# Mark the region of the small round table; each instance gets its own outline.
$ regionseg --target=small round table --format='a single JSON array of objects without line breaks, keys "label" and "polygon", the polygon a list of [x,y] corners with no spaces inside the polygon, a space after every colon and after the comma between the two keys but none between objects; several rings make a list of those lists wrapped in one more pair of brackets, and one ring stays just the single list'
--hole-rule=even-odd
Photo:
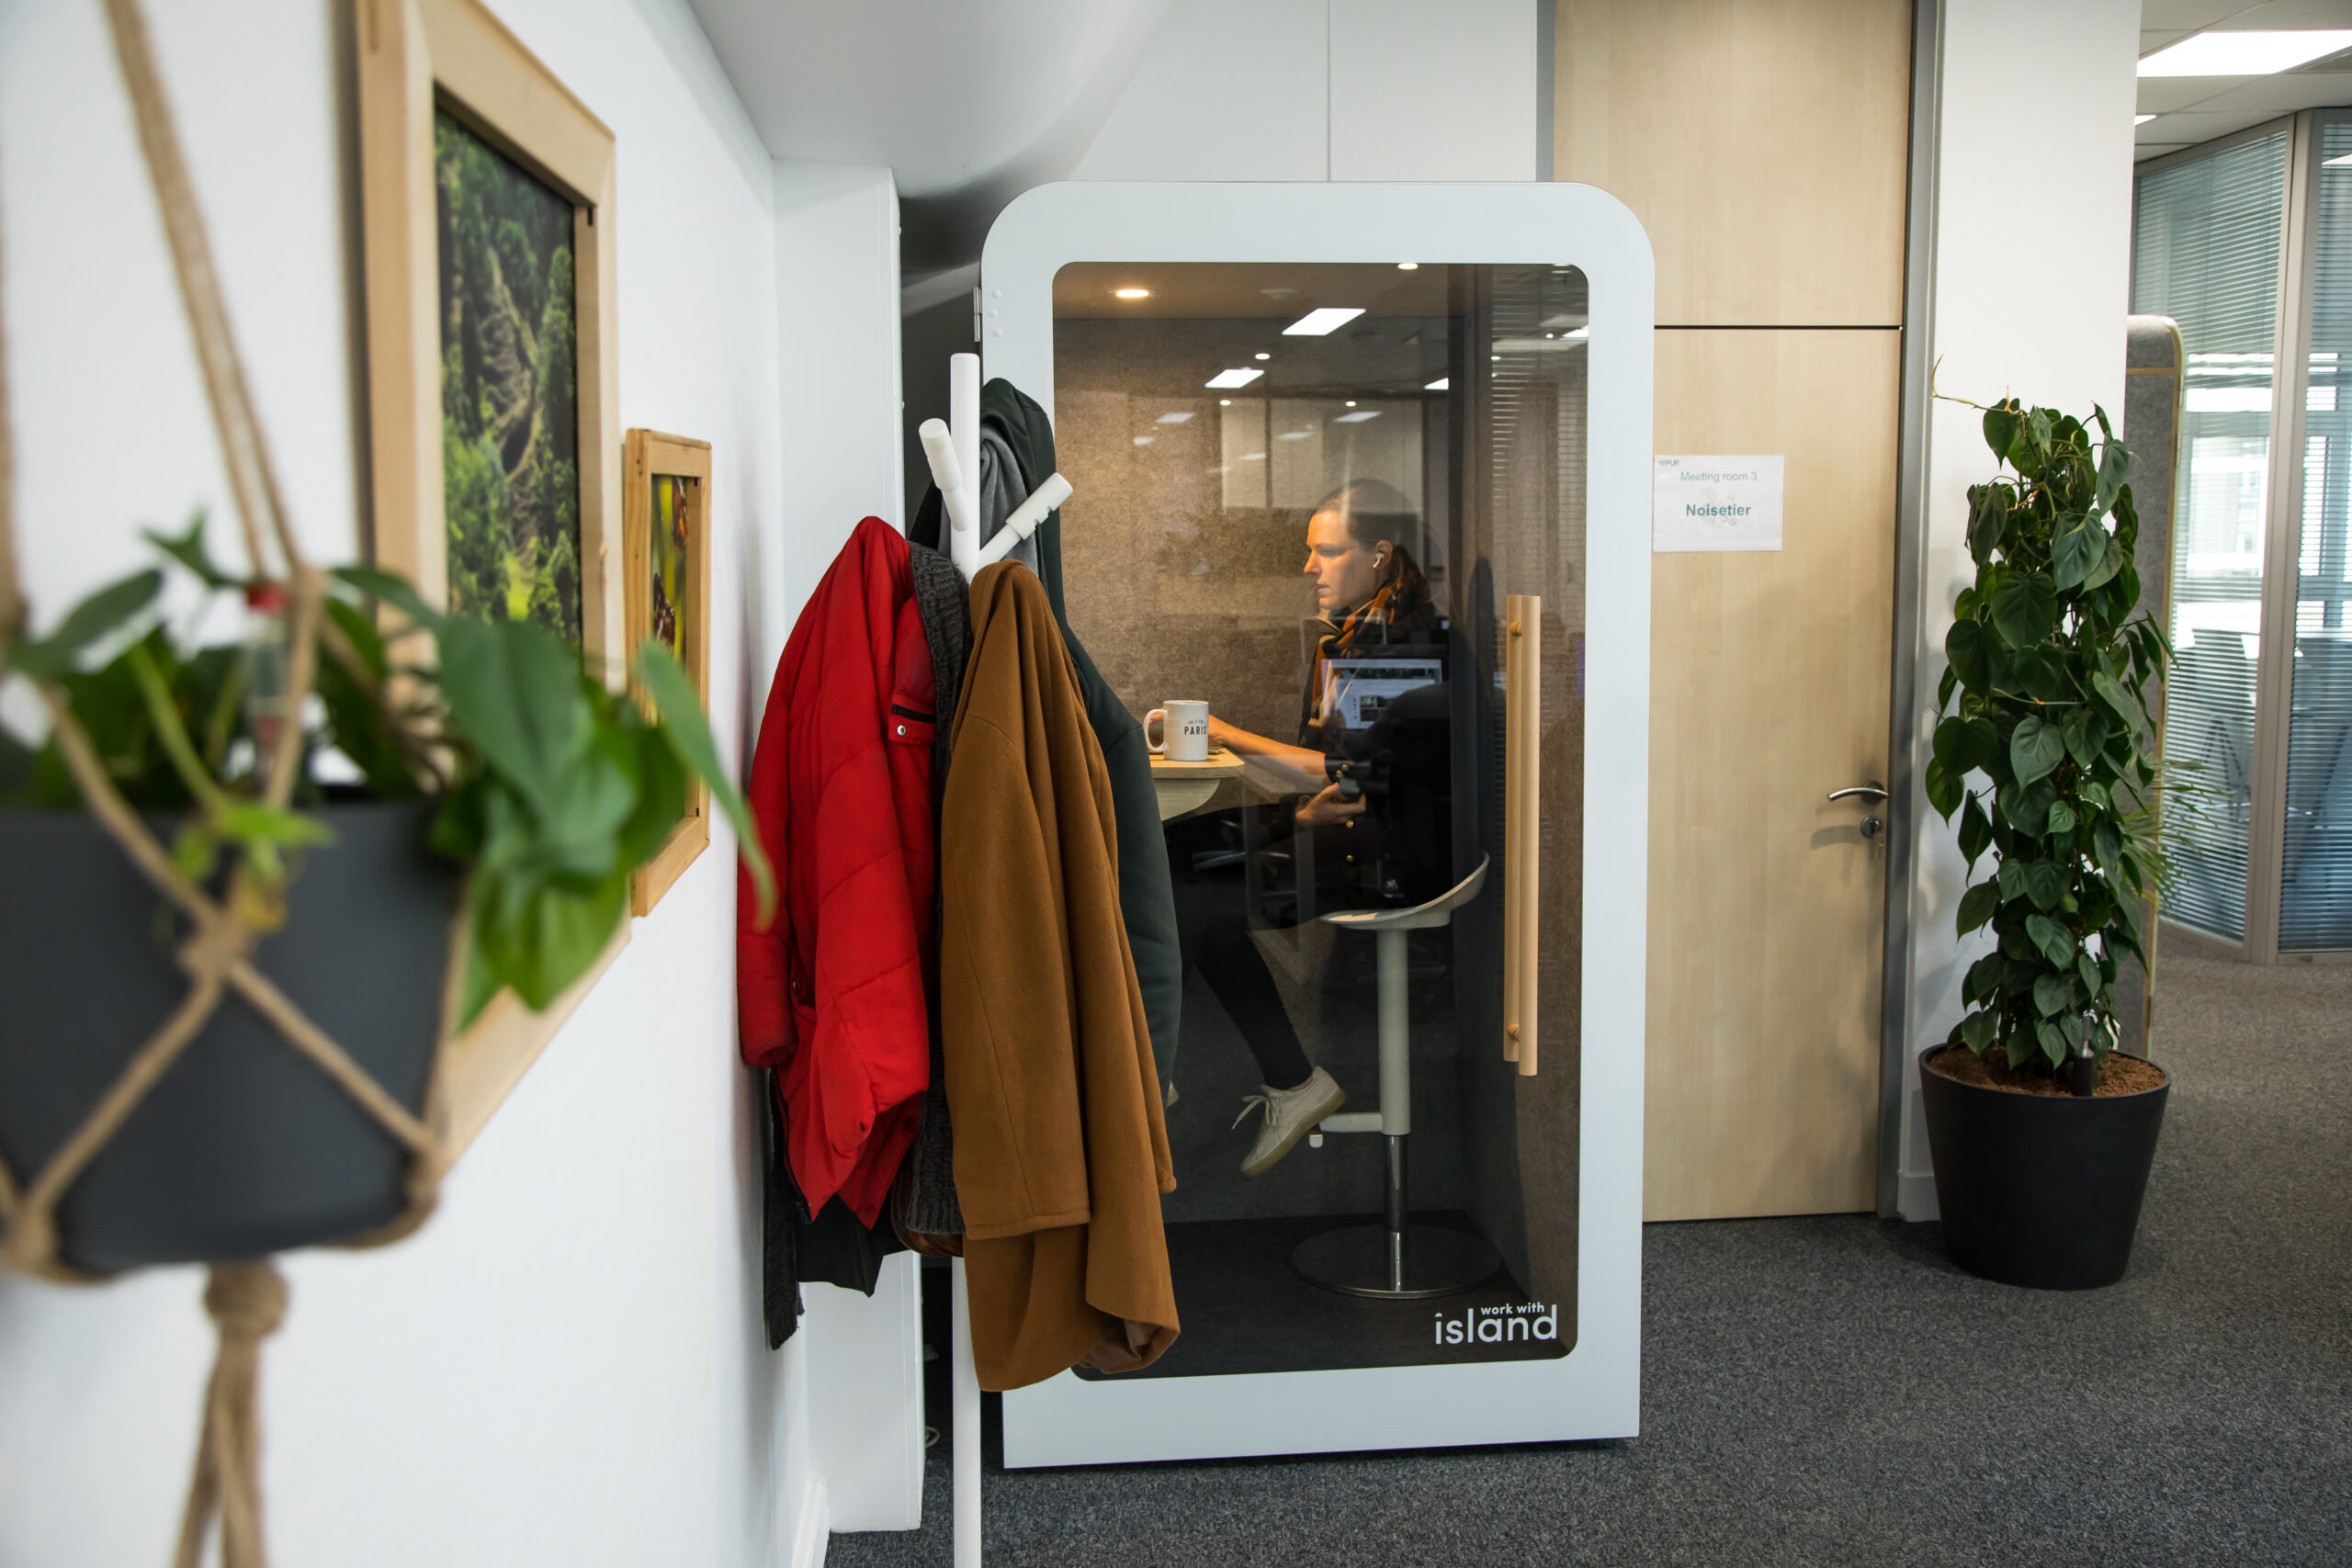
[{"label": "small round table", "polygon": [[1205,759],[1198,761],[1172,760],[1158,754],[1151,758],[1151,773],[1159,801],[1159,818],[1164,821],[1193,811],[1207,804],[1222,782],[1241,775],[1245,767],[1241,758],[1227,749],[1213,748]]}]

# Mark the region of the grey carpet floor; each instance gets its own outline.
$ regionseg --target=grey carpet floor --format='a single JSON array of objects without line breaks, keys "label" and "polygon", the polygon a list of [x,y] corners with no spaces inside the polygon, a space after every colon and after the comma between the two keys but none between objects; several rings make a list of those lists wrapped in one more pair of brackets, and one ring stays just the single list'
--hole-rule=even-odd
[{"label": "grey carpet floor", "polygon": [[[2116,1288],[2071,1295],[2010,1290],[1962,1274],[1943,1259],[1938,1228],[1850,1216],[1647,1226],[1642,1436],[1618,1443],[1007,1472],[988,1454],[985,1543],[991,1565],[1611,1564],[2352,1564],[2352,967],[2262,969],[2166,957],[2151,1052],[2177,1080],[2131,1272]],[[833,1538],[833,1568],[952,1561],[944,1445],[932,1453],[923,1530]]]}]

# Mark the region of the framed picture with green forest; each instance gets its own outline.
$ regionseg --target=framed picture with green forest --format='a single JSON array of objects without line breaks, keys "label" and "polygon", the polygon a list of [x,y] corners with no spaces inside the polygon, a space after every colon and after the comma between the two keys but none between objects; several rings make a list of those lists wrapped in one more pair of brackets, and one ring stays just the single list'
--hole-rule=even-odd
[{"label": "framed picture with green forest", "polygon": [[357,13],[374,561],[409,575],[429,602],[485,618],[534,619],[563,633],[607,683],[618,681],[623,586],[610,569],[621,501],[615,322],[614,136],[476,0],[360,0]]},{"label": "framed picture with green forest", "polygon": [[[634,428],[626,435],[623,564],[626,641],[632,649],[651,637],[680,661],[707,712],[708,703],[709,599],[708,499],[711,462],[709,443]],[[708,792],[698,781],[689,781],[685,813],[657,855],[637,871],[632,887],[632,913],[644,916],[709,842]]]},{"label": "framed picture with green forest", "polygon": [[[618,691],[624,668],[622,583],[615,567],[621,501],[615,292],[614,135],[477,0],[356,0],[372,517],[368,549],[375,564],[404,573],[430,604],[484,617],[537,618],[576,643],[589,672]],[[621,919],[604,953],[571,987],[538,1011],[502,990],[443,1051],[439,1137],[453,1155],[475,1136],[628,942],[630,925]]]}]

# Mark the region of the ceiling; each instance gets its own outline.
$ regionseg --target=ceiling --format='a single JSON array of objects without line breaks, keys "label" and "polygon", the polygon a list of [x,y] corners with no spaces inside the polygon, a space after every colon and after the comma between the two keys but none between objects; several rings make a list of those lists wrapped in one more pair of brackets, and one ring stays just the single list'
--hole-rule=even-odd
[{"label": "ceiling", "polygon": [[992,0],[986,5],[924,0],[687,0],[772,157],[890,166],[900,194],[905,264],[915,271],[975,262],[989,225],[1007,200],[1032,185],[1068,176],[1088,148],[1131,76],[1170,0]]},{"label": "ceiling", "polygon": [[[2145,160],[2218,138],[2302,108],[2352,106],[2352,58],[2340,54],[2296,70],[2265,76],[2172,77],[2141,78],[2138,86],[2138,114],[2157,117],[2136,128],[2136,158]],[[2241,0],[2143,0],[2140,52],[2143,57],[2199,31],[2290,30],[2352,28],[2352,0],[2271,0],[2253,5]]]}]

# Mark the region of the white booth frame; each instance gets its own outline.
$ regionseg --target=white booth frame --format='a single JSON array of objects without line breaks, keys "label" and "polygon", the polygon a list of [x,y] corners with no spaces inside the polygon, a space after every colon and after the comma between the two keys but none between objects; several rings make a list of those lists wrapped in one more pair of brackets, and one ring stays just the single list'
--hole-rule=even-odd
[{"label": "white booth frame", "polygon": [[979,315],[985,375],[1006,378],[1054,412],[1053,278],[1069,263],[1290,262],[1576,265],[1589,281],[1586,745],[1577,1341],[1560,1359],[1311,1371],[1089,1381],[1069,1373],[1003,1396],[1004,1463],[1011,1468],[1632,1437],[1638,1432],[1648,752],[1654,267],[1648,238],[1626,207],[1598,188],[1569,184],[1134,184],[1076,182],[1039,186],[1016,198],[994,222],[981,258]]}]

